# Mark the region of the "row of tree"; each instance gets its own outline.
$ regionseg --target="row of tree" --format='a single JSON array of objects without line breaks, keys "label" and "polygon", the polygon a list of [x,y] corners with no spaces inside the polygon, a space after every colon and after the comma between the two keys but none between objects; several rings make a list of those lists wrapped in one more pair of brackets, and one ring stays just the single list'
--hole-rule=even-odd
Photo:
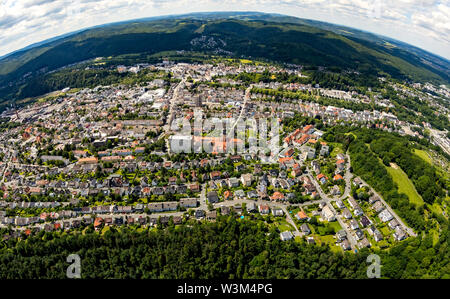
[{"label": "row of tree", "polygon": [[[189,226],[174,227],[173,221],[164,229],[160,224],[156,230],[138,230],[134,227],[116,229],[111,227],[101,234],[88,227],[83,234],[79,232],[74,233],[44,232],[18,240],[13,239],[1,242],[0,257],[0,278],[66,278],[66,271],[69,264],[65,259],[71,254],[78,254],[81,259],[81,278],[119,278],[144,279],[148,278],[181,279],[199,278],[204,279],[262,278],[285,279],[340,278],[367,278],[367,256],[371,253],[367,248],[355,253],[333,253],[327,245],[311,245],[303,241],[281,241],[277,229],[260,221],[240,220],[233,217],[220,216],[216,222],[196,222]],[[411,239],[394,246],[390,251],[375,252],[381,256],[381,276],[387,278],[449,278],[450,273],[448,249],[448,229],[446,229],[435,244],[430,235]]]}]

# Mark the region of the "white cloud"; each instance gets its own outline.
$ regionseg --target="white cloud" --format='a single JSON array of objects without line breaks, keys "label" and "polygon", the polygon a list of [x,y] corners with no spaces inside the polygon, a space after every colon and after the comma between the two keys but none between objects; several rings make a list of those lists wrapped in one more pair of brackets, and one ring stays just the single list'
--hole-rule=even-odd
[{"label": "white cloud", "polygon": [[439,54],[450,59],[450,1],[444,0],[285,0],[126,0],[0,0],[0,56],[4,54],[42,40],[58,35],[88,27],[110,22],[121,21],[129,19],[168,14],[179,14],[198,11],[247,10],[284,13],[294,16],[332,22],[378,33],[402,40]]}]

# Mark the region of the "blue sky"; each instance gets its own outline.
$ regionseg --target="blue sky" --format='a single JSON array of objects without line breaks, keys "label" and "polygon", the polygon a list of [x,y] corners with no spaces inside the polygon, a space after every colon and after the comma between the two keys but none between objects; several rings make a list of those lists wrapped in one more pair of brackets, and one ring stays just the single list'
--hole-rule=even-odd
[{"label": "blue sky", "polygon": [[256,11],[272,13],[280,13],[298,17],[319,20],[348,26],[388,36],[411,44],[450,59],[450,0],[287,0],[98,0],[0,0],[0,56],[34,43],[69,32],[106,23],[153,16],[206,11]]}]

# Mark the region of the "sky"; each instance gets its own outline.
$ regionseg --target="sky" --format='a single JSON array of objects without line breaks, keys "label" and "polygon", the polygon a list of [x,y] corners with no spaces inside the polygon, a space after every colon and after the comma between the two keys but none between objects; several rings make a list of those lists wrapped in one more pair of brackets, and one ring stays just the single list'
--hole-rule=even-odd
[{"label": "sky", "polygon": [[0,0],[0,56],[52,37],[89,27],[112,22],[163,15],[213,11],[256,11],[270,13],[279,13],[297,17],[318,20],[347,26],[383,35],[408,43],[444,57],[450,60],[450,0],[97,0]]}]

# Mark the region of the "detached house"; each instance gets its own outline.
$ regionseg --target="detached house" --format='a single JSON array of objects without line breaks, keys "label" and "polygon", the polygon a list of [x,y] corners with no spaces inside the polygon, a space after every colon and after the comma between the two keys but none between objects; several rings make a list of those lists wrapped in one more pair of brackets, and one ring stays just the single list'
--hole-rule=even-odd
[{"label": "detached house", "polygon": [[241,181],[243,185],[249,187],[247,186],[251,186],[253,177],[252,178],[252,174],[243,174],[241,177]]},{"label": "detached house", "polygon": [[210,191],[209,193],[208,191],[207,198],[209,203],[213,204],[219,202],[219,198],[217,192],[215,191]]}]

